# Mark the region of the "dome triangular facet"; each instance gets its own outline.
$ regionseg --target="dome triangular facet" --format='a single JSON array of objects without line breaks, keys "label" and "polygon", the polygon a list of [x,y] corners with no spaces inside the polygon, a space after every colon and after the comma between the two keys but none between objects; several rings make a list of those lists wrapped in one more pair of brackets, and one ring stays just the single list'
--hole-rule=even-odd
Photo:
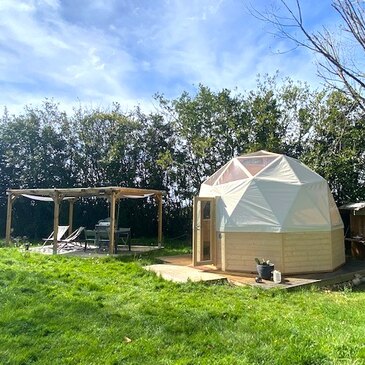
[{"label": "dome triangular facet", "polygon": [[280,181],[284,181],[290,183],[297,184],[301,183],[293,169],[290,165],[287,160],[284,156],[280,156],[256,176],[261,179],[274,180]]}]

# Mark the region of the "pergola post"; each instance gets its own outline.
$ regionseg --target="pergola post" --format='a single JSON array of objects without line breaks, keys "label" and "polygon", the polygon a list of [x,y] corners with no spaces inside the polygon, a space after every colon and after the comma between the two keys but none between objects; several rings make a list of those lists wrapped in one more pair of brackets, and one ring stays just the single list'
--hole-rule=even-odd
[{"label": "pergola post", "polygon": [[73,220],[74,204],[75,200],[74,199],[70,199],[69,202],[69,211],[68,209],[69,219],[68,221],[69,227],[68,233],[70,236],[73,231]]},{"label": "pergola post", "polygon": [[16,195],[15,197],[12,193],[8,193],[7,215],[6,228],[6,245],[10,245],[11,238],[11,234],[12,216],[12,212],[13,202],[15,201]]},{"label": "pergola post", "polygon": [[193,200],[193,230],[192,234],[193,240],[192,238],[193,244],[192,242],[193,249],[192,256],[193,266],[197,266],[197,224],[198,226],[197,217],[197,197],[194,197]]},{"label": "pergola post", "polygon": [[54,196],[52,197],[54,202],[54,209],[53,236],[53,254],[57,254],[58,242],[58,231],[59,221],[60,203],[60,199],[61,201],[60,195],[56,192]]},{"label": "pergola post", "polygon": [[156,196],[158,203],[158,248],[161,248],[162,242],[162,204],[162,195],[156,195]]},{"label": "pergola post", "polygon": [[110,254],[114,254],[115,252],[115,214],[116,208],[115,210],[116,200],[116,195],[113,191],[111,194],[110,201],[110,234],[109,241],[110,243],[109,248],[109,252]]}]

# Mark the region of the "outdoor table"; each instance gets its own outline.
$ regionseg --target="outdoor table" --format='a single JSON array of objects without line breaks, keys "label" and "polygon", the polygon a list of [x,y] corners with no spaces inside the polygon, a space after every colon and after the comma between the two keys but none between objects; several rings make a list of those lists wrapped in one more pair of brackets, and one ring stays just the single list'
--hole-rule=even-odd
[{"label": "outdoor table", "polygon": [[[95,233],[96,243],[99,248],[101,247],[102,243],[107,243],[109,247],[109,234],[110,230],[108,226],[102,225],[103,226],[96,225],[95,228]],[[129,251],[131,251],[131,229],[129,228],[119,228],[113,233],[115,234],[115,238],[114,253],[117,253],[117,249],[118,243],[120,238],[125,237],[127,241],[125,241],[128,246]]]}]

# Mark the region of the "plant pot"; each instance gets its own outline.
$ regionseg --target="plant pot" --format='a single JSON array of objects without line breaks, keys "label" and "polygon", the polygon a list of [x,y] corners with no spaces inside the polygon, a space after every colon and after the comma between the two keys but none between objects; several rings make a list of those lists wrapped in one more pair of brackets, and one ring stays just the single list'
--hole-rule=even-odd
[{"label": "plant pot", "polygon": [[271,279],[272,272],[274,271],[274,264],[264,265],[260,265],[262,264],[258,265],[257,266],[257,270],[258,276],[262,278],[262,279],[269,280]]}]

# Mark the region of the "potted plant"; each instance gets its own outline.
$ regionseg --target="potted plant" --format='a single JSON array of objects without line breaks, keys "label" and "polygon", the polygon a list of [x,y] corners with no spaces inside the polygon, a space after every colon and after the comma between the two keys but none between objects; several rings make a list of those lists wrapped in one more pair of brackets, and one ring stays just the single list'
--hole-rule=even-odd
[{"label": "potted plant", "polygon": [[260,260],[257,258],[255,258],[257,271],[259,277],[266,280],[270,280],[271,278],[272,273],[274,270],[274,264],[272,264],[269,260],[265,260],[265,259]]}]

